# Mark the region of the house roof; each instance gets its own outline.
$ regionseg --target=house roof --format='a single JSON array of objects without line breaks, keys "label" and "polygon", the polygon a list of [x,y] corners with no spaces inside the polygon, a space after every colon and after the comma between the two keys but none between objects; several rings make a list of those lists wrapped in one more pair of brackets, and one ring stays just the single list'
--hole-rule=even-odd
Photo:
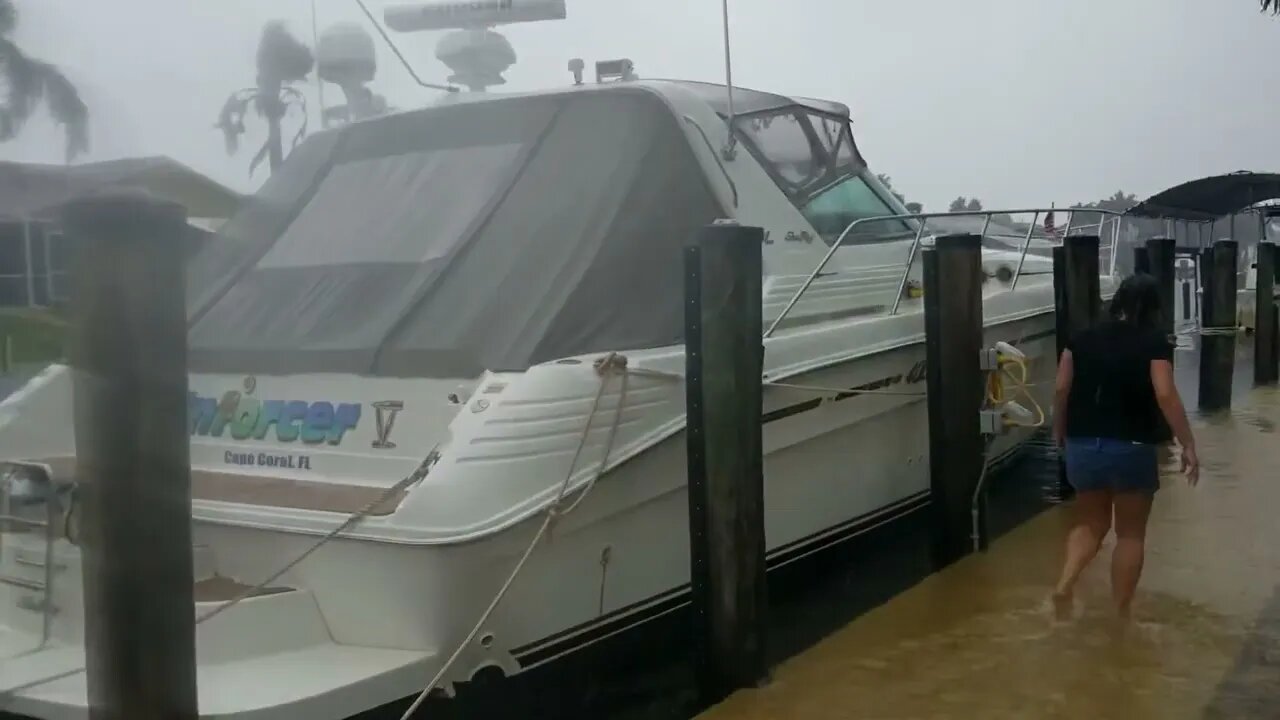
[{"label": "house roof", "polygon": [[1224,175],[1207,177],[1177,185],[1153,196],[1128,211],[1128,215],[1198,221],[1208,221],[1246,210],[1263,201],[1280,198],[1280,174],[1241,171]]},{"label": "house roof", "polygon": [[144,189],[153,195],[185,205],[190,217],[226,218],[233,214],[242,199],[240,194],[166,156],[149,156],[67,166],[0,162],[0,217],[27,219],[49,219],[58,207],[71,199],[113,188],[131,187]]}]

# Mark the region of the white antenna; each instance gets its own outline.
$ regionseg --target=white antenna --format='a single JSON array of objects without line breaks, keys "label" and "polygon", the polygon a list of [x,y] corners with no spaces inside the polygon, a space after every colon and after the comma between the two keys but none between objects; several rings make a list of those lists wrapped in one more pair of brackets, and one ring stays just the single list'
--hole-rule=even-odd
[{"label": "white antenna", "polygon": [[729,18],[729,0],[722,0],[726,82],[727,89],[728,109],[727,127],[728,138],[722,152],[725,161],[732,161],[736,156],[736,138],[734,132],[735,114],[733,87]]},{"label": "white antenna", "polygon": [[[321,128],[328,128],[328,123],[325,112],[326,106],[324,88],[324,83],[317,70],[316,77],[316,81]],[[319,37],[318,32],[316,0],[311,0],[311,22],[313,38],[312,46],[313,52],[318,52]]]}]

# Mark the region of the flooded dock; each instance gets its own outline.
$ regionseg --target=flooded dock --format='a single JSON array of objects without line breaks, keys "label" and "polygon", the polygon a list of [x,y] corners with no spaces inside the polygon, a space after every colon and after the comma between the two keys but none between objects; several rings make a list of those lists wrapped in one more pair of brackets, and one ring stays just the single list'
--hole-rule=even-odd
[{"label": "flooded dock", "polygon": [[[1245,363],[1238,362],[1233,411],[1212,416],[1192,416],[1203,464],[1200,486],[1188,488],[1170,454],[1150,522],[1146,566],[1131,624],[1116,622],[1109,600],[1109,540],[1080,583],[1074,618],[1056,622],[1046,600],[1058,570],[1070,508],[1063,505],[1039,514],[996,538],[987,554],[972,556],[926,579],[777,666],[767,687],[741,692],[699,716],[700,720],[832,720],[850,718],[1280,718],[1280,521],[1280,483],[1275,482],[1280,455],[1280,391],[1250,388]],[[1179,377],[1189,406],[1195,407],[1191,353],[1179,353]]]}]

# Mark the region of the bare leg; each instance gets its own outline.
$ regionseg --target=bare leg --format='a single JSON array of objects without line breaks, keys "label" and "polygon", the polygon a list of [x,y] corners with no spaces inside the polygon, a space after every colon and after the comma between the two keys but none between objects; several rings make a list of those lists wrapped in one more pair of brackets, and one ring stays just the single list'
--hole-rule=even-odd
[{"label": "bare leg", "polygon": [[1132,602],[1144,563],[1145,539],[1147,524],[1154,496],[1146,493],[1120,493],[1114,499],[1117,542],[1112,555],[1112,592],[1117,611],[1122,618],[1129,618]]},{"label": "bare leg", "polygon": [[1074,587],[1081,573],[1096,555],[1110,527],[1112,494],[1109,490],[1096,491],[1086,491],[1078,493],[1074,503],[1074,522],[1066,540],[1066,554],[1061,574],[1053,596],[1056,611],[1060,617],[1069,614]]}]

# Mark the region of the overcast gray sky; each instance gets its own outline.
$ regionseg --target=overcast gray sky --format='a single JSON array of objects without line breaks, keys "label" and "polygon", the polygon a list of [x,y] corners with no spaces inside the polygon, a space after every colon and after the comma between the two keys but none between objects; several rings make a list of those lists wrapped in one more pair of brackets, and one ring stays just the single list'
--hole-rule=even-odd
[{"label": "overcast gray sky", "polygon": [[[736,82],[742,86],[841,100],[853,109],[856,137],[873,170],[891,175],[897,189],[937,210],[958,194],[981,197],[988,207],[1094,200],[1121,188],[1142,197],[1192,177],[1241,169],[1279,169],[1280,20],[1258,14],[1256,0],[732,0]],[[213,121],[228,92],[254,82],[253,56],[262,23],[284,18],[296,34],[311,44],[311,0],[16,0],[22,16],[17,40],[32,54],[59,65],[79,86],[92,112],[92,160],[147,154],[168,154],[240,190],[254,188],[246,170],[258,136],[249,137],[237,158],[227,158]],[[719,0],[568,0],[569,20],[504,28],[521,59],[507,75],[510,89],[566,85],[568,58],[632,57],[641,76],[716,80],[723,77]],[[60,162],[62,137],[41,117],[17,141],[0,145],[0,159]],[[380,44],[377,90],[404,109],[430,100]],[[435,34],[395,36],[422,76],[442,80],[447,70],[434,58]],[[353,0],[316,0],[321,25],[362,18]],[[368,0],[378,14],[387,2]],[[304,88],[314,105],[315,86]]]}]

